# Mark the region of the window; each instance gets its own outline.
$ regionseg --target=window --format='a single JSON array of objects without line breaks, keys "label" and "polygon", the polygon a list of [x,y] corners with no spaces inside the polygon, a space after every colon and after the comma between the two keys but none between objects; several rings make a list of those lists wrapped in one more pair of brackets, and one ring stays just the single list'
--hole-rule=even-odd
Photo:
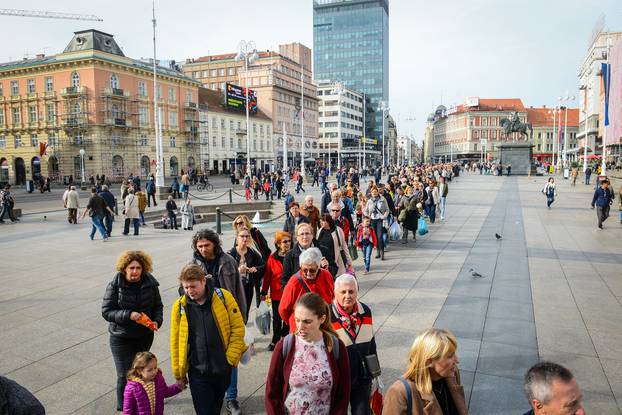
[{"label": "window", "polygon": [[253,140],[253,150],[256,151],[257,151],[257,141],[255,140]]},{"label": "window", "polygon": [[170,111],[169,114],[169,128],[173,127],[177,127],[178,123],[178,116],[176,111]]},{"label": "window", "polygon": [[20,148],[22,145],[21,140],[21,136],[19,135],[15,135],[14,138],[14,147],[16,148]]},{"label": "window", "polygon": [[193,102],[193,94],[191,90],[187,90],[186,93],[186,102]]},{"label": "window", "polygon": [[142,97],[146,97],[147,96],[146,83],[143,81],[139,81],[138,84],[138,95]]},{"label": "window", "polygon": [[169,139],[169,146],[172,148],[176,147],[176,137],[174,136],[170,136]]},{"label": "window", "polygon": [[232,131],[234,127],[234,122],[235,121],[231,120],[229,122],[229,127],[230,131]]},{"label": "window", "polygon": [[58,140],[56,136],[55,137],[55,133],[52,132],[48,134],[48,146],[52,146],[53,147],[58,145]]},{"label": "window", "polygon": [[121,144],[121,138],[119,134],[117,133],[113,133],[111,137],[111,141],[113,146],[117,146]]},{"label": "window", "polygon": [[120,118],[120,112],[119,108],[117,104],[113,104],[111,108],[111,117],[115,120]]},{"label": "window", "polygon": [[53,82],[53,78],[51,77],[46,77],[45,80],[45,92],[53,92],[54,88]]},{"label": "window", "polygon": [[81,114],[81,106],[79,102],[78,102],[74,104],[73,109],[72,115],[77,116]]},{"label": "window", "polygon": [[37,121],[37,107],[35,106],[30,106],[29,109],[28,114],[29,112],[29,123],[36,123]]},{"label": "window", "polygon": [[118,78],[116,74],[112,74],[110,77],[110,88],[114,89],[118,89],[119,87],[119,82]]},{"label": "window", "polygon": [[162,90],[161,85],[158,84],[156,90],[156,96],[158,100],[162,99]]},{"label": "window", "polygon": [[6,141],[5,136],[1,135],[3,136],[0,136],[0,148],[6,148]]},{"label": "window", "polygon": [[212,77],[216,77],[218,72],[217,71],[216,69],[212,69],[211,71],[211,75]]},{"label": "window", "polygon": [[28,79],[27,82],[27,91],[30,95],[30,93],[35,93],[35,80],[33,79]]},{"label": "window", "polygon": [[221,119],[220,128],[224,130],[225,128],[225,120],[223,119]]},{"label": "window", "polygon": [[83,137],[82,133],[79,132],[74,134],[73,139],[74,143],[78,145],[82,145],[83,143]]},{"label": "window", "polygon": [[0,108],[0,126],[3,126],[5,124],[4,109],[2,108]]},{"label": "window", "polygon": [[140,107],[142,108],[139,108],[139,124],[145,126],[143,125],[147,125],[149,123],[148,114],[148,108],[144,107]]},{"label": "window", "polygon": [[229,140],[229,146],[232,150],[233,149],[234,141],[232,137],[230,137]]},{"label": "window", "polygon": [[18,81],[11,81],[11,95],[19,95],[19,90]]},{"label": "window", "polygon": [[20,108],[12,108],[12,118],[13,124],[20,124],[21,122],[21,113]]},{"label": "window", "polygon": [[221,137],[221,148],[223,148],[224,150],[225,146],[225,137]]},{"label": "window", "polygon": [[0,96],[1,98],[4,94],[3,93],[3,85],[0,81]]},{"label": "window", "polygon": [[264,149],[264,144],[263,140],[260,140],[260,151],[263,151]]},{"label": "window", "polygon": [[241,139],[238,139],[237,142],[237,148],[240,149],[242,148],[242,143]]},{"label": "window", "polygon": [[235,68],[233,67],[229,68],[228,69],[228,75],[233,76],[231,75],[235,75]]},{"label": "window", "polygon": [[79,87],[80,85],[80,77],[78,73],[77,72],[73,72],[71,76],[71,86],[74,87]]},{"label": "window", "polygon": [[225,70],[226,69],[223,68],[219,69],[219,76],[225,76]]},{"label": "window", "polygon": [[173,87],[169,87],[168,90],[168,100],[172,102],[174,102],[176,101],[175,90]]},{"label": "window", "polygon": [[142,133],[139,137],[139,145],[144,147],[147,146],[148,146],[148,140],[147,135],[143,134]]},{"label": "window", "polygon": [[38,138],[37,134],[31,134],[30,137],[30,142],[32,147],[37,147],[38,145]]},{"label": "window", "polygon": [[202,77],[205,78],[209,77],[209,73],[207,70],[202,72]]}]

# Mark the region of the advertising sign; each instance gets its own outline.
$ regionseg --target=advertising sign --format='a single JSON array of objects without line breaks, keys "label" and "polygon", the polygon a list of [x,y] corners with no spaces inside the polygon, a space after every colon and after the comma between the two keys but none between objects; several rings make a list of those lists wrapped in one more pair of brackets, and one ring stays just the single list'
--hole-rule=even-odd
[{"label": "advertising sign", "polygon": [[[225,107],[242,111],[245,111],[245,105],[246,99],[245,92],[245,88],[232,84],[227,83],[225,90]],[[249,89],[248,92],[249,109],[249,113],[253,114],[257,114],[257,99],[255,91]]]},{"label": "advertising sign", "polygon": [[479,97],[467,97],[465,101],[465,105],[468,107],[474,107],[479,106]]}]

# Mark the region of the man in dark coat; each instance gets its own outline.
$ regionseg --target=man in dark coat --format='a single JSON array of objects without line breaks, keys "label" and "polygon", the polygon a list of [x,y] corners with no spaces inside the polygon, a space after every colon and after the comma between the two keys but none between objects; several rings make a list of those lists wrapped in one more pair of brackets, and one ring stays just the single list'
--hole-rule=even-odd
[{"label": "man in dark coat", "polygon": [[32,393],[14,381],[0,375],[0,414],[5,415],[45,415],[45,410],[43,406]]}]

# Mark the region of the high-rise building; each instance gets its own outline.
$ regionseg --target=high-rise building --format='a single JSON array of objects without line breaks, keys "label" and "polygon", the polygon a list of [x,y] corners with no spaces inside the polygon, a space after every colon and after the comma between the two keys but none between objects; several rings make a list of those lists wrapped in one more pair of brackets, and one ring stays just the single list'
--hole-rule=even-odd
[{"label": "high-rise building", "polygon": [[[389,101],[389,9],[388,0],[313,0],[314,48],[314,78],[344,83],[348,87],[364,94],[371,103],[367,106],[366,129],[366,136],[382,137],[382,112],[377,110],[380,101]],[[389,131],[385,127],[385,134]]]}]

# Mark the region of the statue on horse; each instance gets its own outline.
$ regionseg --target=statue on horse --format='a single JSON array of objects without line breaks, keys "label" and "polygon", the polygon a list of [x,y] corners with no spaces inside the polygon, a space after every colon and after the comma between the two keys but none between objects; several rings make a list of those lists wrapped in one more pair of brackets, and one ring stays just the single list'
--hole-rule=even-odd
[{"label": "statue on horse", "polygon": [[512,133],[517,132],[524,136],[526,141],[529,137],[527,131],[533,132],[532,125],[529,123],[525,123],[521,122],[517,112],[515,111],[511,118],[512,119],[504,118],[500,120],[500,126],[503,127],[505,136],[508,137]]}]

